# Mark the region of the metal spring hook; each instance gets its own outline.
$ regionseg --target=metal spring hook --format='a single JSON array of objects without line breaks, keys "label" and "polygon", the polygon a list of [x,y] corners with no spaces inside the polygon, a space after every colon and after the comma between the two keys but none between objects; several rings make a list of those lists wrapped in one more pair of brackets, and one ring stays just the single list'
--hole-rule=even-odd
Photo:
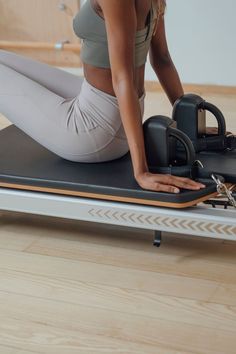
[{"label": "metal spring hook", "polygon": [[211,177],[216,184],[217,188],[217,192],[222,195],[225,195],[227,197],[230,204],[232,206],[235,208],[236,208],[236,201],[232,194],[232,191],[229,189],[228,189],[226,185],[220,181],[218,177],[213,174],[211,174]]}]

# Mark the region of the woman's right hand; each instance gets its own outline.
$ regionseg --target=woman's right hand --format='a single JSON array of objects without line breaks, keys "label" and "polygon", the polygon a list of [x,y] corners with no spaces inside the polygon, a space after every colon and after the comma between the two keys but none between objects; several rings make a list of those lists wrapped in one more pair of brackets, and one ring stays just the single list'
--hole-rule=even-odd
[{"label": "woman's right hand", "polygon": [[144,189],[156,191],[174,193],[178,193],[180,192],[180,188],[183,189],[198,190],[203,188],[206,187],[205,185],[184,177],[179,177],[167,174],[155,174],[148,172],[145,172],[138,174],[135,178],[138,184]]}]

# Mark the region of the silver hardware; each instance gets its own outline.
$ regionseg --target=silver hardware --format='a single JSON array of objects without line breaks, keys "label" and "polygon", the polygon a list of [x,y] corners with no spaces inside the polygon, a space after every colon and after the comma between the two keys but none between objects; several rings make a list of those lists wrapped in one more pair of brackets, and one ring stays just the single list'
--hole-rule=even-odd
[{"label": "silver hardware", "polygon": [[199,160],[195,160],[193,164],[195,165],[193,166],[198,166],[198,164],[201,168],[205,168],[204,167],[201,161]]},{"label": "silver hardware", "polygon": [[58,5],[58,9],[61,11],[65,11],[67,7],[67,6],[62,0]]},{"label": "silver hardware", "polygon": [[[227,135],[226,133],[226,138],[234,137],[235,135],[232,133],[228,133]],[[226,151],[230,151],[234,150],[234,147],[230,147],[232,148],[228,147],[227,146]]]},{"label": "silver hardware", "polygon": [[234,136],[234,134],[233,133],[229,133],[225,136],[228,137]]},{"label": "silver hardware", "polygon": [[56,50],[60,50],[63,49],[63,45],[66,43],[70,43],[70,41],[68,40],[63,40],[59,42],[56,42],[54,46],[54,47]]},{"label": "silver hardware", "polygon": [[222,195],[225,195],[227,197],[230,204],[232,206],[235,208],[236,208],[236,200],[234,198],[230,189],[228,189],[226,185],[220,181],[218,177],[213,174],[211,174],[211,177],[216,184],[217,188],[217,192]]}]

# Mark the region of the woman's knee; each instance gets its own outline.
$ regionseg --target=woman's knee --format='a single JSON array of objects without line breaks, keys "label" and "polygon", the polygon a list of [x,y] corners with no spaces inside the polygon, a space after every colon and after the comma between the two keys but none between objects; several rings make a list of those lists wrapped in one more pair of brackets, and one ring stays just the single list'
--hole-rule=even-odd
[{"label": "woman's knee", "polygon": [[11,64],[15,62],[17,57],[18,57],[18,54],[14,53],[15,52],[8,51],[1,49],[0,50],[0,64],[3,64],[7,66],[11,66]]},{"label": "woman's knee", "polygon": [[9,68],[5,63],[1,61],[1,56],[0,59],[0,75],[1,73],[0,81],[2,85],[1,86],[1,87],[5,86],[6,82],[6,81],[4,80],[8,78],[8,74]]},{"label": "woman's knee", "polygon": [[7,63],[7,58],[9,54],[9,52],[5,50],[1,49],[0,50],[0,63]]},{"label": "woman's knee", "polygon": [[7,66],[7,65],[9,62],[10,57],[12,53],[2,49],[0,49],[0,64],[3,64]]}]

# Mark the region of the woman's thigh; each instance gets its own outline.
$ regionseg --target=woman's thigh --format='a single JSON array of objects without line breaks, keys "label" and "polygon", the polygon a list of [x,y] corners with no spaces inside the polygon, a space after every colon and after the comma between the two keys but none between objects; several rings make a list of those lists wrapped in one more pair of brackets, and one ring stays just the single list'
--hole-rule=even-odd
[{"label": "woman's thigh", "polygon": [[51,91],[60,96],[64,98],[70,98],[74,97],[79,94],[81,87],[83,79],[82,77],[72,74],[60,69],[30,58],[8,51],[0,50],[0,63],[11,68],[36,82]]},{"label": "woman's thigh", "polygon": [[65,99],[25,76],[4,65],[0,64],[0,112],[4,114],[10,121],[44,147],[53,152],[59,156],[72,161],[85,162],[99,162],[101,156],[99,152],[109,143],[111,139],[103,128],[93,121],[88,121],[83,119],[83,112],[80,111],[77,97],[70,99]]}]

